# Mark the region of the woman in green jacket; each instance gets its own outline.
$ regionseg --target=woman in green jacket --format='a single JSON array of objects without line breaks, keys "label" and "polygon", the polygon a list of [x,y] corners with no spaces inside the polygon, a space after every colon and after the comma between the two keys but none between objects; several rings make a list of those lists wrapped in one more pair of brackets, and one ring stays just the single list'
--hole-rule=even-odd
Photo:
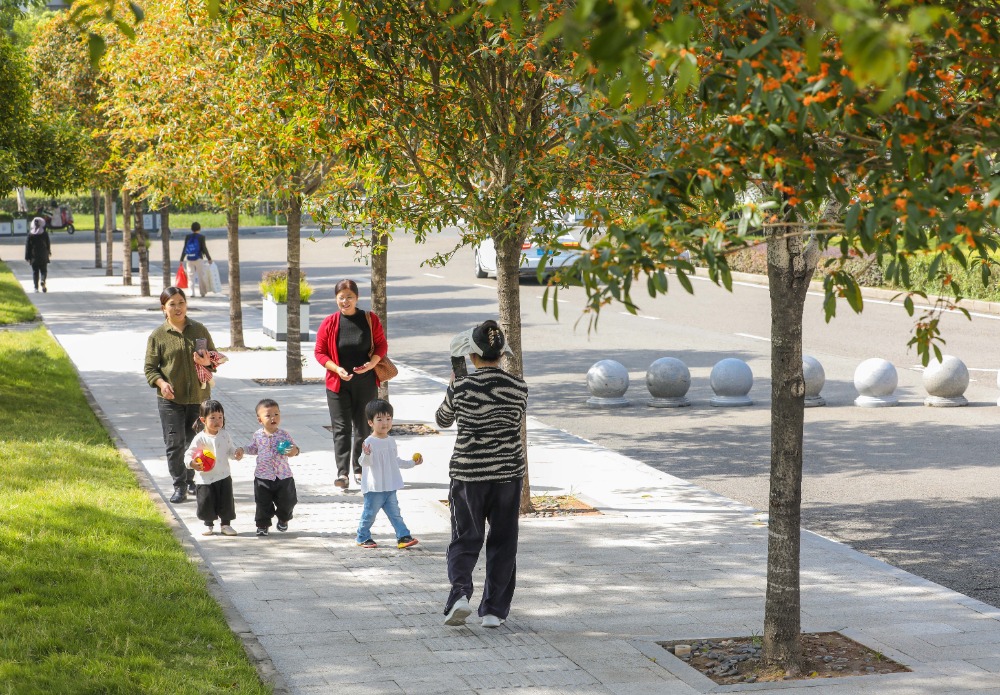
[{"label": "woman in green jacket", "polygon": [[173,479],[174,492],[170,499],[171,503],[185,502],[187,494],[195,494],[194,471],[185,467],[184,453],[194,436],[193,424],[197,421],[201,402],[211,397],[211,384],[202,385],[197,376],[196,363],[215,371],[208,353],[216,348],[206,326],[187,318],[187,299],[182,289],[168,286],[159,296],[165,320],[148,338],[145,359],[145,374],[148,384],[157,390],[157,403],[163,434],[169,471]]}]

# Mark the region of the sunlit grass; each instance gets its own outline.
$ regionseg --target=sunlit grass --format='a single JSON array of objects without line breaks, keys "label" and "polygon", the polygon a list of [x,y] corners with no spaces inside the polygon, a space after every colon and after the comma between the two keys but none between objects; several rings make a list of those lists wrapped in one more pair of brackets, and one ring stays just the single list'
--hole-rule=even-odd
[{"label": "sunlit grass", "polygon": [[6,325],[34,320],[37,315],[35,307],[27,300],[19,283],[4,263],[0,262],[0,325]]},{"label": "sunlit grass", "polygon": [[[64,352],[42,328],[28,332],[0,332],[0,461],[4,462],[0,516],[0,693],[268,693],[206,588],[206,580],[189,559],[112,444],[84,399],[73,369]],[[11,275],[0,271],[0,287],[6,286]]]}]

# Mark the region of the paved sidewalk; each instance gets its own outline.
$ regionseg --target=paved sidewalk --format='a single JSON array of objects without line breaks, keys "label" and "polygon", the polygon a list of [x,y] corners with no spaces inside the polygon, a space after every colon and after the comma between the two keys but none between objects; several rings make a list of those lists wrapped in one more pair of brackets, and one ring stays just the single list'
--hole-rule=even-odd
[{"label": "paved sidewalk", "polygon": [[[681,694],[730,691],[893,694],[1000,693],[1000,611],[805,531],[802,537],[803,628],[808,631],[838,630],[910,667],[913,673],[722,687],[693,672],[655,643],[662,640],[749,635],[762,631],[767,532],[764,521],[751,509],[533,420],[528,421],[531,482],[534,493],[574,493],[603,510],[599,517],[522,520],[518,586],[510,621],[496,630],[483,630],[473,618],[461,629],[443,626],[442,608],[447,592],[444,554],[449,535],[446,470],[455,432],[397,438],[402,456],[420,450],[427,463],[404,473],[408,486],[399,494],[403,515],[421,545],[405,551],[395,550],[391,526],[380,516],[373,535],[387,546],[371,552],[353,545],[362,497],[336,489],[323,385],[262,386],[253,379],[284,377],[285,353],[280,349],[230,353],[213,393],[227,408],[227,426],[239,444],[257,427],[252,406],[266,394],[281,403],[283,423],[306,453],[292,460],[300,500],[289,532],[259,539],[253,535],[252,462],[233,464],[239,537],[202,537],[192,501],[171,507],[190,540],[292,693],[547,693]],[[47,294],[29,294],[115,430],[165,497],[171,492],[154,398],[141,373],[146,336],[162,319],[157,298],[139,298],[137,289],[72,261],[56,262]],[[403,365],[390,387],[397,422],[431,424],[445,385]],[[192,318],[207,324],[221,347],[228,341],[227,298],[191,299]],[[263,348],[277,345],[262,335],[255,315],[244,315],[246,340]],[[30,293],[30,270],[16,260],[10,265]],[[306,377],[321,376],[308,344]],[[473,605],[478,602],[483,570],[479,569]]]}]

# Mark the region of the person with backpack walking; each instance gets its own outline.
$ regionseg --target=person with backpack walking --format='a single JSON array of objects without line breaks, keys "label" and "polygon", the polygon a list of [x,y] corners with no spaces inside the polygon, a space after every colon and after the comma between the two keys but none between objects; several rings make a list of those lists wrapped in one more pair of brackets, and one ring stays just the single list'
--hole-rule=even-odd
[{"label": "person with backpack walking", "polygon": [[194,221],[191,226],[191,232],[185,238],[180,261],[185,264],[191,295],[194,296],[195,282],[196,277],[200,296],[204,297],[211,289],[209,270],[206,265],[205,260],[209,265],[213,262],[209,253],[205,237],[200,233],[201,227],[200,223]]}]

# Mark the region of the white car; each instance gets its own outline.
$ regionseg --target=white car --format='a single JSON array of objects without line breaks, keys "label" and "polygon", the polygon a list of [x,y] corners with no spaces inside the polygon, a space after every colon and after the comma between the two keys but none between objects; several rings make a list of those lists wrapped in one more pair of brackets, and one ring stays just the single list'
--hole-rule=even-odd
[{"label": "white car", "polygon": [[[537,277],[538,268],[543,258],[548,257],[545,268],[547,272],[572,263],[580,256],[580,242],[571,234],[567,233],[559,236],[558,241],[562,248],[555,251],[549,251],[539,246],[531,239],[524,242],[522,246],[519,273],[521,277]],[[477,278],[497,277],[497,257],[494,243],[491,238],[487,238],[474,248],[475,262],[475,274]]]}]

